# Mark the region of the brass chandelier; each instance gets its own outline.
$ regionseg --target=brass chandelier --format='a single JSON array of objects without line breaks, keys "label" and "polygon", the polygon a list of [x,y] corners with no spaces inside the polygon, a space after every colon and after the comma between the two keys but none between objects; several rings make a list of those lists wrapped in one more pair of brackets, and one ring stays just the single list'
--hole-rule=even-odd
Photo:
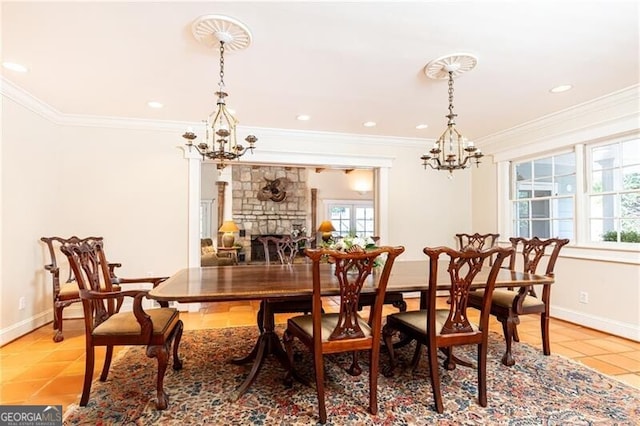
[{"label": "brass chandelier", "polygon": [[257,138],[253,135],[248,135],[245,139],[249,146],[237,143],[237,127],[238,121],[227,108],[225,98],[229,95],[225,90],[224,75],[224,60],[225,46],[231,50],[245,48],[250,44],[251,35],[247,27],[239,21],[228,17],[217,15],[207,15],[199,18],[193,23],[192,30],[195,38],[206,44],[211,45],[219,44],[220,60],[218,91],[214,93],[217,97],[216,108],[209,116],[207,120],[203,120],[206,126],[205,131],[205,140],[198,144],[193,144],[197,136],[191,127],[181,136],[186,139],[186,144],[189,149],[195,148],[203,159],[208,159],[216,161],[219,169],[223,169],[228,161],[237,160],[248,151],[253,152]]},{"label": "brass chandelier", "polygon": [[467,54],[455,54],[436,59],[425,66],[425,74],[429,77],[435,79],[448,78],[449,112],[446,116],[448,120],[446,129],[436,141],[430,151],[420,157],[425,170],[429,165],[432,169],[449,171],[451,178],[454,170],[463,169],[474,163],[479,167],[480,159],[485,155],[472,142],[467,140],[456,127],[455,119],[458,115],[454,113],[453,98],[454,92],[453,77],[461,74],[474,68],[477,62],[477,57]]}]

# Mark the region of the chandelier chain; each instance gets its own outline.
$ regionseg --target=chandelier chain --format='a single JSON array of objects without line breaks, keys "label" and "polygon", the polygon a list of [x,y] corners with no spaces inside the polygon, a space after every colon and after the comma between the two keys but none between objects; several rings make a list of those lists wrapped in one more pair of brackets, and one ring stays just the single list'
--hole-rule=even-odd
[{"label": "chandelier chain", "polygon": [[453,112],[454,107],[453,104],[454,93],[453,78],[453,72],[449,71],[448,89],[449,103],[449,116],[450,114],[449,121],[453,120],[454,113]]},{"label": "chandelier chain", "polygon": [[224,41],[220,41],[220,69],[219,73],[220,79],[219,87],[221,92],[225,91],[224,90],[225,85],[224,80]]}]

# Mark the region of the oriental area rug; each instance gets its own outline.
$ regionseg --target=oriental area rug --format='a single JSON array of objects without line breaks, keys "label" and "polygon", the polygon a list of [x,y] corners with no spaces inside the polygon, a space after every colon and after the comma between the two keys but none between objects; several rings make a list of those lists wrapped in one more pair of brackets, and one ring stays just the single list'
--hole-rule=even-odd
[{"label": "oriental area rug", "polygon": [[[327,424],[335,425],[637,425],[640,421],[640,390],[594,371],[576,362],[557,355],[544,356],[540,350],[522,343],[514,344],[515,366],[505,367],[500,361],[505,346],[502,336],[491,332],[488,359],[488,407],[481,407],[477,402],[477,382],[475,369],[459,366],[450,372],[440,368],[442,393],[445,406],[443,415],[435,411],[425,355],[414,372],[410,367],[399,366],[391,379],[380,375],[378,386],[379,413],[375,416],[368,414],[368,356],[361,354],[362,375],[354,378],[344,371],[350,364],[350,354],[325,356]],[[163,411],[155,410],[156,360],[146,357],[144,347],[129,347],[113,361],[107,382],[94,381],[87,407],[70,406],[64,416],[64,425],[309,425],[318,423],[316,388],[296,382],[288,389],[283,384],[284,369],[271,355],[263,366],[255,382],[237,402],[229,402],[228,398],[246,377],[251,365],[235,366],[228,359],[249,353],[259,333],[256,327],[185,331],[180,346],[184,367],[179,372],[168,367],[165,379],[165,389],[169,398],[169,408]],[[301,357],[296,363],[297,370],[314,384],[312,359],[304,347],[298,347]],[[456,356],[475,361],[475,346],[456,347]],[[406,365],[410,362],[413,351],[413,343],[397,351]],[[381,369],[389,362],[384,352],[381,356]]]}]

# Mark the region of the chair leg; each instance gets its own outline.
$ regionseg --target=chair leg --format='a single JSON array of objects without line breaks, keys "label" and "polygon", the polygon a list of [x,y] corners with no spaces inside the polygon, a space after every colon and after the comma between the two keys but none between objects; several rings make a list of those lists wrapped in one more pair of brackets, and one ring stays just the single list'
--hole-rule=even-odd
[{"label": "chair leg", "polygon": [[106,346],[106,351],[104,363],[100,378],[100,381],[104,382],[107,378],[112,358],[113,352],[113,345],[108,345],[110,346]]},{"label": "chair leg", "polygon": [[382,332],[382,336],[389,355],[389,365],[383,369],[383,374],[387,377],[392,377],[396,364],[396,360],[392,340],[394,332],[393,328],[388,325],[384,325]]},{"label": "chair leg", "polygon": [[370,349],[370,375],[369,379],[370,383],[370,403],[369,410],[372,415],[376,415],[378,411],[377,396],[377,383],[379,367],[379,363],[380,351],[376,349]]},{"label": "chair leg", "polygon": [[518,325],[514,324],[513,325],[512,337],[514,342],[520,342],[517,326]]},{"label": "chair leg", "polygon": [[324,381],[324,370],[323,357],[322,353],[318,353],[314,351],[313,358],[314,356],[314,362],[316,381],[316,387],[318,399],[319,413],[320,423],[325,424],[327,418],[325,402]]},{"label": "chair leg", "polygon": [[54,316],[53,327],[56,332],[54,335],[53,340],[56,343],[64,340],[63,331],[63,326],[62,315],[64,307],[63,305],[59,305],[55,304],[54,311]]},{"label": "chair leg", "polygon": [[550,351],[549,328],[549,317],[547,312],[540,313],[542,339],[543,347],[543,352],[546,356],[550,355]]},{"label": "chair leg", "polygon": [[158,365],[157,386],[157,395],[156,408],[159,410],[165,410],[168,406],[168,397],[163,388],[164,376],[167,368],[169,355],[169,349],[166,343],[163,345],[148,346],[146,352],[148,357],[157,358]]},{"label": "chair leg", "polygon": [[506,351],[501,360],[503,364],[507,366],[511,366],[515,364],[515,361],[512,355],[512,348],[513,334],[514,324],[511,317],[501,318],[503,317],[497,319],[502,323],[506,346]]},{"label": "chair leg", "polygon": [[358,356],[359,352],[357,351],[353,351],[352,354],[352,363],[348,370],[347,371],[350,375],[355,376],[359,376],[362,372],[362,370],[358,363]]},{"label": "chair leg", "polygon": [[415,371],[418,367],[421,354],[422,344],[422,343],[417,340],[416,341],[416,345],[413,356],[411,362],[411,366],[413,371]]},{"label": "chair leg", "polygon": [[440,382],[438,360],[436,347],[428,346],[427,350],[428,354],[429,367],[430,373],[429,371],[436,411],[439,413],[444,413],[443,403],[440,388]]},{"label": "chair leg", "polygon": [[84,380],[83,389],[80,402],[80,406],[86,406],[89,398],[93,376],[94,365],[95,357],[95,350],[93,346],[91,346],[86,349],[85,373]]},{"label": "chair leg", "polygon": [[178,350],[182,335],[183,331],[183,323],[180,319],[177,324],[173,340],[173,369],[177,371],[183,368],[183,363],[179,356]]},{"label": "chair leg", "polygon": [[294,338],[288,330],[285,330],[283,334],[283,341],[289,362],[289,369],[285,372],[284,383],[286,387],[291,387],[293,380],[293,370],[294,360],[292,344]]},{"label": "chair leg", "polygon": [[477,346],[478,354],[477,364],[478,384],[479,404],[483,407],[487,406],[486,374],[487,348],[487,343],[482,343]]}]

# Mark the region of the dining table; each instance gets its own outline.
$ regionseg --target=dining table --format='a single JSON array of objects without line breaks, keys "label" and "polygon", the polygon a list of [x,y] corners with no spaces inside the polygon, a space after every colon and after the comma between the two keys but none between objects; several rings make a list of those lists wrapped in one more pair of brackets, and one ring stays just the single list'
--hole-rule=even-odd
[{"label": "dining table", "polygon": [[[271,263],[212,267],[195,267],[182,269],[150,291],[147,297],[159,301],[187,303],[259,300],[260,304],[262,322],[258,338],[249,354],[230,360],[235,364],[243,364],[253,362],[251,369],[244,381],[229,398],[236,401],[243,395],[255,380],[267,356],[274,354],[285,369],[289,368],[289,361],[275,330],[275,320],[268,301],[289,301],[293,302],[312,298],[312,263],[304,263],[283,265]],[[429,262],[425,260],[407,261],[397,260],[394,264],[387,285],[387,293],[424,293],[428,288]],[[501,268],[496,278],[496,288],[517,287],[525,285],[552,285],[553,277],[525,273]],[[329,263],[320,265],[322,288],[322,296],[338,296],[340,289],[334,266]],[[438,267],[438,290],[446,290],[450,288],[450,278],[444,263]],[[380,275],[374,271],[367,279],[360,294],[375,294],[377,290],[377,282]],[[486,282],[489,268],[483,268],[476,276],[472,285],[481,288]],[[547,311],[541,315],[548,315]]]}]

